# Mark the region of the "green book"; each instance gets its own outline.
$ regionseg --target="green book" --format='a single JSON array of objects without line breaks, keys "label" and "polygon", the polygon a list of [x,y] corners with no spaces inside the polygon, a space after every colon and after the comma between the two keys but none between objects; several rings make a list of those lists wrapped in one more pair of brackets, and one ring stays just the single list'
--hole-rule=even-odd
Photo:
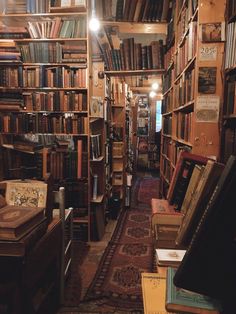
[{"label": "green book", "polygon": [[175,274],[176,269],[172,267],[168,267],[167,271],[166,284],[166,307],[167,311],[174,312],[176,311],[186,313],[219,314],[221,310],[221,306],[220,302],[216,300],[206,296],[183,289],[176,287],[173,282],[173,278]]}]

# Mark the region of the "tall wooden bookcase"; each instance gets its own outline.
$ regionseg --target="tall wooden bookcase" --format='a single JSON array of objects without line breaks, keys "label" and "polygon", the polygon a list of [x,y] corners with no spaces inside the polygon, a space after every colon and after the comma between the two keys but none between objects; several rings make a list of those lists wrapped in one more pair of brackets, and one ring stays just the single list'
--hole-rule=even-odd
[{"label": "tall wooden bookcase", "polygon": [[[75,235],[83,234],[84,239],[90,241],[94,227],[91,215],[91,204],[98,199],[92,201],[91,178],[90,166],[94,169],[93,163],[101,163],[103,151],[97,158],[90,158],[92,153],[91,144],[93,135],[99,133],[98,138],[102,141],[103,123],[96,122],[94,117],[90,117],[89,102],[91,94],[89,90],[90,56],[89,33],[87,27],[87,21],[88,9],[86,1],[76,1],[67,6],[65,2],[44,0],[46,1],[23,1],[21,6],[12,6],[12,1],[6,1],[5,6],[1,7],[0,19],[1,23],[0,32],[0,69],[1,73],[0,94],[1,146],[2,174],[3,178],[19,177],[19,172],[12,175],[8,168],[28,167],[37,165],[37,170],[30,175],[41,179],[49,172],[53,175],[56,186],[65,186],[66,198],[66,207],[74,207]],[[24,135],[24,141],[29,139],[40,144],[37,151],[24,146],[17,146],[16,142],[21,141]],[[98,142],[95,150],[102,149]],[[99,190],[99,194],[104,192]]]},{"label": "tall wooden bookcase", "polygon": [[236,11],[236,1],[227,1],[226,10],[226,41],[224,69],[224,104],[222,112],[222,143],[221,158],[222,162],[226,163],[228,159],[231,154],[236,155],[236,111],[235,92],[236,70],[235,66],[236,62],[235,41],[234,39],[236,35],[235,29]]},{"label": "tall wooden bookcase", "polygon": [[[170,182],[178,155],[181,150],[187,150],[200,155],[208,156],[215,159],[219,159],[220,153],[220,135],[219,118],[223,100],[222,97],[223,85],[221,73],[223,61],[224,43],[224,22],[225,2],[211,1],[204,1],[199,2],[192,0],[184,0],[182,1],[174,1],[173,8],[172,17],[168,26],[167,45],[167,51],[165,57],[166,66],[167,70],[163,79],[163,101],[162,112],[163,118],[161,164],[161,192],[163,197],[166,197]],[[214,35],[215,30],[221,31],[221,34]]]}]

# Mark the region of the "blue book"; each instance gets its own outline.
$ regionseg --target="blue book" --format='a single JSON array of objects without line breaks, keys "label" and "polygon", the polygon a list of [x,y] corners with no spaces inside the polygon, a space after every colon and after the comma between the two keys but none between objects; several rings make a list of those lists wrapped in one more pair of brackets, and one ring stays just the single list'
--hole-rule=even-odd
[{"label": "blue book", "polygon": [[173,282],[173,278],[175,274],[176,269],[172,267],[168,267],[167,271],[166,296],[166,307],[167,311],[173,312],[190,313],[215,314],[219,314],[221,310],[221,305],[219,301],[203,295],[190,291],[180,288],[176,287]]}]

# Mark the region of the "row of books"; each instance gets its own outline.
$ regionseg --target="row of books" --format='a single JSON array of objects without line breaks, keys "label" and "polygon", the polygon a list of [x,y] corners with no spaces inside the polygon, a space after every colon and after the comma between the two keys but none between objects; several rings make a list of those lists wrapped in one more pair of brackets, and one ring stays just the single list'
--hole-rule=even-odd
[{"label": "row of books", "polygon": [[23,113],[14,114],[10,113],[2,113],[0,116],[0,128],[1,132],[6,133],[14,133],[18,134],[29,133],[42,133],[65,134],[87,134],[88,128],[88,118],[86,117],[78,116],[72,113],[63,115],[59,114],[49,115],[48,113],[47,115],[39,113],[35,114]]},{"label": "row of books", "polygon": [[118,36],[118,32],[117,28],[113,27],[104,27],[96,36],[98,43],[103,54],[106,67],[109,70],[129,70],[152,69],[163,69],[164,65],[164,49],[162,40],[152,41],[150,45],[143,45],[140,43],[135,43],[134,38],[125,38],[121,41]]},{"label": "row of books", "polygon": [[166,93],[171,87],[175,79],[174,73],[174,69],[172,65],[166,72],[163,76],[163,88],[162,86],[163,93]]},{"label": "row of books", "polygon": [[40,88],[47,87],[70,88],[74,87],[79,88],[86,88],[86,82],[87,70],[80,67],[80,65],[72,66],[66,66],[54,67],[42,65],[38,66],[14,66],[0,67],[0,86],[5,87],[26,87]]},{"label": "row of books", "polygon": [[224,162],[227,162],[228,158],[229,160],[230,155],[235,155],[236,153],[236,130],[234,126],[230,125],[229,125],[225,128],[224,133],[224,145],[223,158]]},{"label": "row of books", "polygon": [[4,0],[0,5],[0,13],[5,14],[19,14],[30,13],[34,14],[53,12],[53,8],[57,7],[59,8],[63,8],[78,7],[85,7],[86,4],[84,0],[62,0],[64,1],[58,0],[16,0],[13,2],[10,0]]},{"label": "row of books", "polygon": [[87,178],[87,153],[85,152],[80,151],[60,152],[56,151],[52,151],[49,155],[48,165],[48,169],[55,180],[71,180],[76,179]]},{"label": "row of books", "polygon": [[193,59],[196,54],[197,33],[197,22],[192,21],[189,25],[189,31],[184,40],[183,44],[181,44],[177,50],[177,53],[175,63],[176,67],[175,68],[175,77],[177,77],[184,69],[189,62]]},{"label": "row of books", "polygon": [[226,102],[225,106],[225,110],[224,114],[227,115],[235,115],[236,113],[236,101],[235,103],[236,97],[236,91],[235,76],[231,76],[226,82],[225,86]]},{"label": "row of books", "polygon": [[171,135],[172,133],[172,116],[168,116],[170,117],[164,117],[163,122],[163,134],[167,135]]},{"label": "row of books", "polygon": [[171,89],[165,96],[162,100],[161,112],[162,114],[169,113],[172,111],[173,107],[173,89]]},{"label": "row of books", "polygon": [[83,46],[78,44],[73,46],[72,45],[68,46],[58,42],[33,42],[21,44],[18,45],[21,55],[21,60],[26,63],[58,63],[69,62],[86,63],[87,60],[85,56],[86,52],[84,44],[82,40]]},{"label": "row of books", "polygon": [[187,142],[192,142],[192,128],[193,112],[188,113],[178,112],[176,118],[176,135],[178,139],[181,139]]},{"label": "row of books", "polygon": [[[87,111],[87,94],[74,91],[66,91],[68,92],[60,91],[55,92],[41,92],[23,93],[24,104],[23,104],[25,111],[54,111],[52,112],[61,111],[65,112],[70,111]],[[1,100],[0,102],[0,111],[1,109]],[[6,102],[7,104],[7,99]]]},{"label": "row of books", "polygon": [[175,94],[174,101],[174,106],[180,107],[186,104],[194,99],[195,87],[195,83],[194,85],[195,79],[195,68],[193,68],[186,72],[185,71],[185,75],[180,77],[180,79],[176,83],[174,89],[174,96]]},{"label": "row of books", "polygon": [[76,19],[72,19],[70,20],[64,19],[57,17],[53,19],[40,22],[39,21],[35,22],[28,22],[27,28],[29,32],[31,38],[87,38],[87,26],[86,17],[81,16]]},{"label": "row of books", "polygon": [[103,0],[96,0],[96,12],[98,16],[104,20],[117,21],[145,22],[151,22],[166,21],[169,17],[171,5],[169,0],[160,1],[156,1],[146,0],[148,1],[140,0],[111,0],[107,1]]},{"label": "row of books", "polygon": [[236,55],[234,47],[232,43],[234,43],[236,38],[236,22],[232,22],[232,23],[227,24],[226,29],[227,38],[226,39],[225,58],[225,69],[229,69],[234,67],[236,62]]}]

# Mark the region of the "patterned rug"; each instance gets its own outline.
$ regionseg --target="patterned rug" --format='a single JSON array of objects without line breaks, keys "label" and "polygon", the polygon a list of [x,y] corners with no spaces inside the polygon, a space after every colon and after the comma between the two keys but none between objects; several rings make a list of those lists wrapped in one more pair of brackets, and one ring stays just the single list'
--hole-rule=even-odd
[{"label": "patterned rug", "polygon": [[160,180],[159,178],[145,177],[144,178],[143,177],[139,183],[139,186],[137,200],[139,203],[143,203],[149,205],[150,207],[151,203],[151,199],[154,198],[159,198],[159,192]]},{"label": "patterned rug", "polygon": [[[117,226],[111,240],[104,253],[95,276],[82,302],[79,307],[79,313],[108,313],[143,313],[143,307],[141,283],[141,272],[152,272],[154,268],[153,262],[154,252],[151,235],[150,224],[151,211],[149,207],[150,201],[146,195],[145,201],[147,202],[146,208],[132,205],[131,209],[122,211],[118,219]],[[141,179],[134,187],[133,192],[133,197],[136,198],[140,193],[140,188],[144,194],[144,186]],[[149,197],[157,197],[158,189],[157,187],[148,193]],[[157,178],[151,178],[153,181],[152,185],[159,187]],[[151,180],[143,179],[150,184]]]},{"label": "patterned rug", "polygon": [[[96,246],[89,247],[88,244],[76,245],[75,250],[76,261],[73,263],[71,280],[68,288],[67,285],[65,307],[59,313],[100,314],[143,314],[143,309],[141,283],[141,272],[152,272],[156,266],[152,264],[155,262],[150,229],[150,218],[151,214],[149,197],[155,197],[159,194],[156,188],[149,191],[147,196],[144,183],[148,183],[148,190],[150,190],[150,178],[137,178],[132,187],[132,204],[130,210],[123,210],[120,214],[114,231],[112,237],[106,246],[98,242]],[[155,178],[151,178],[153,187],[159,181]],[[141,193],[146,196],[142,198],[142,202],[137,201]],[[81,256],[84,252],[86,256]],[[81,254],[77,254],[80,250]]]}]

